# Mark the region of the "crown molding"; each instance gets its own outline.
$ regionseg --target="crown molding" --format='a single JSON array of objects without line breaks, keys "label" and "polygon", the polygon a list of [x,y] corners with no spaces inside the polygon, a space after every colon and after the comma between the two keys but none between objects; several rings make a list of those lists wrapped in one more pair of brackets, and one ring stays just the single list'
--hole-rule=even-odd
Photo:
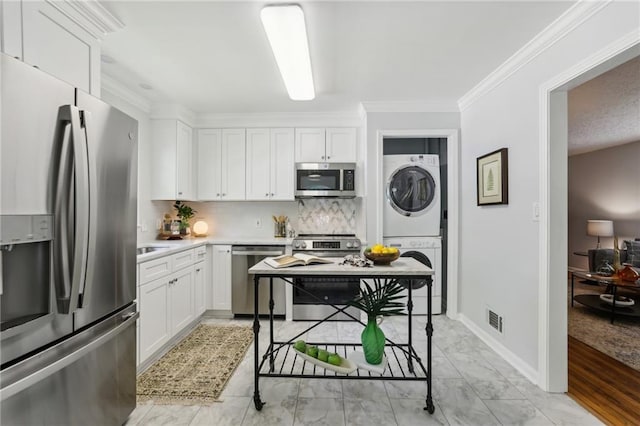
[{"label": "crown molding", "polygon": [[177,119],[192,127],[194,127],[197,115],[192,111],[182,105],[170,103],[154,103],[151,108],[150,117],[152,119]]},{"label": "crown molding", "polygon": [[46,0],[49,4],[58,10],[86,31],[95,38],[101,40],[106,35],[126,27],[120,20],[113,15],[100,3],[96,0]]},{"label": "crown molding", "polygon": [[149,100],[127,88],[120,82],[112,77],[103,73],[101,76],[101,88],[103,92],[108,92],[117,97],[125,101],[135,107],[148,114],[150,114],[152,108],[152,104]]},{"label": "crown molding", "polygon": [[195,121],[195,127],[201,128],[238,127],[329,127],[333,126],[340,127],[345,127],[360,126],[362,119],[358,111],[345,111],[343,112],[302,112],[280,113],[212,113],[198,114]]},{"label": "crown molding", "polygon": [[581,0],[570,8],[521,48],[513,55],[458,100],[459,111],[464,111],[480,98],[494,89],[529,62],[548,49],[585,21],[608,5],[613,0],[591,1]]},{"label": "crown molding", "polygon": [[422,101],[363,101],[361,104],[364,111],[368,113],[373,112],[447,112],[459,112],[458,104],[455,102],[444,102]]}]

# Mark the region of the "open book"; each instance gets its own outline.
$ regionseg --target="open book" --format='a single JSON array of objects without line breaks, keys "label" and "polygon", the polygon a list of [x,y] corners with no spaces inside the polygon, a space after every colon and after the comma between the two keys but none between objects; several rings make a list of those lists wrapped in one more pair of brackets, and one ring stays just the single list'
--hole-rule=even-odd
[{"label": "open book", "polygon": [[283,255],[271,258],[266,258],[264,262],[274,268],[282,268],[294,266],[300,266],[307,265],[315,263],[333,263],[331,260],[314,256],[298,253],[291,255]]}]

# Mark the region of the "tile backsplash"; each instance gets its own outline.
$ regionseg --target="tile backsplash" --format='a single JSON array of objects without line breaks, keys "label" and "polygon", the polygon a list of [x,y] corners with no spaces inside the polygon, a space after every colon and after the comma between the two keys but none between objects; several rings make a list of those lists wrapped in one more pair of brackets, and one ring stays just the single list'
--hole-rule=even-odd
[{"label": "tile backsplash", "polygon": [[298,202],[298,226],[297,233],[318,234],[356,234],[356,202],[352,199],[305,199]]}]

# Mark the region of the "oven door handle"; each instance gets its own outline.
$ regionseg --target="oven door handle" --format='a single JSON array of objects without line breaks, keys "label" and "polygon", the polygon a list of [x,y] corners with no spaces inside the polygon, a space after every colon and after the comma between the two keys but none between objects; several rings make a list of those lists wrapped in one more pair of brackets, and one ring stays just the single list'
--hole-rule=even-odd
[{"label": "oven door handle", "polygon": [[282,251],[261,251],[257,250],[253,251],[233,250],[232,251],[232,255],[253,256],[251,255],[272,256],[277,256],[282,255],[285,253]]}]

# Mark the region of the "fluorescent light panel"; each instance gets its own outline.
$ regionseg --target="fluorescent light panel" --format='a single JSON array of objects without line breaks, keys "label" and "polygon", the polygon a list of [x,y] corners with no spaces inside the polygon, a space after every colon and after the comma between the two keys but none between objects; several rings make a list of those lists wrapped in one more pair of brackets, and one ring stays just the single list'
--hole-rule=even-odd
[{"label": "fluorescent light panel", "polygon": [[273,5],[264,7],[261,11],[261,19],[289,96],[293,100],[312,100],[315,96],[306,29],[303,11],[299,5]]}]

